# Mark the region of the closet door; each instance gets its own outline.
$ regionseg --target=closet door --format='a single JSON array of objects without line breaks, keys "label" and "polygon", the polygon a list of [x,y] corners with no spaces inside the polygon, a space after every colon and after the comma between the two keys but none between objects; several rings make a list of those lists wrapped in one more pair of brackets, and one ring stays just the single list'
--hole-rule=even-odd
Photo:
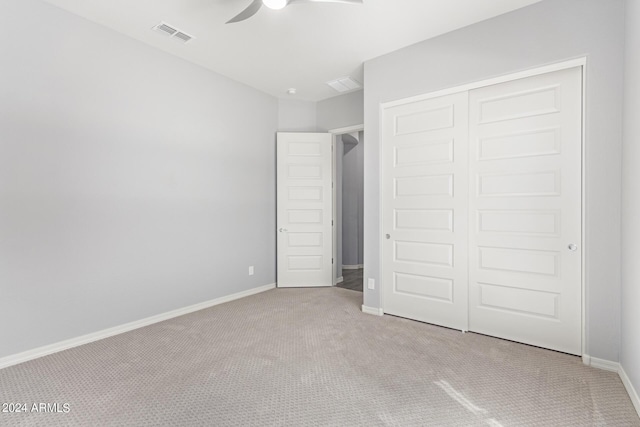
[{"label": "closet door", "polygon": [[469,96],[469,162],[470,184],[469,213],[469,330],[573,354],[581,354],[581,123],[582,85],[580,67],[472,90]]},{"label": "closet door", "polygon": [[467,268],[468,236],[467,230],[468,176],[467,169],[468,107],[468,92],[456,94],[383,109],[383,157],[382,161],[383,189],[383,308],[386,313],[463,330],[467,330]]}]

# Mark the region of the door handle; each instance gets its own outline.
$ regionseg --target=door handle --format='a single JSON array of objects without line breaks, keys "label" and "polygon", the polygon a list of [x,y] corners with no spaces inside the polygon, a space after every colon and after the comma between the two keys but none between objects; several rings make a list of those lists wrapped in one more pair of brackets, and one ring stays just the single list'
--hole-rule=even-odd
[{"label": "door handle", "polygon": [[571,251],[576,251],[577,249],[577,245],[573,243],[572,243],[568,245],[568,249]]},{"label": "door handle", "polygon": [[281,232],[286,232],[289,230],[285,228],[280,228],[279,231],[279,232],[283,233]]}]

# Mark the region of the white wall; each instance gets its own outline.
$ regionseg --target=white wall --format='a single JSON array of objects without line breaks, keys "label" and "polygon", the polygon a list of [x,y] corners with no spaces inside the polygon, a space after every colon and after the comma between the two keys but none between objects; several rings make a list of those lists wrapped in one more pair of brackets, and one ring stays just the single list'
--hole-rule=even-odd
[{"label": "white wall", "polygon": [[[276,99],[36,0],[3,0],[0,4],[0,278],[0,358],[6,356],[262,285],[275,282],[275,133],[279,116]],[[248,265],[255,265],[255,276],[248,277]]]},{"label": "white wall", "polygon": [[330,98],[317,103],[317,126],[320,131],[325,131],[357,125],[362,125],[364,121],[364,103],[363,90],[358,91]]},{"label": "white wall", "polygon": [[[636,390],[640,394],[640,262],[640,194],[640,43],[640,0],[626,0],[626,54],[624,120],[623,162],[622,173],[622,315],[621,364]],[[636,408],[640,413],[640,407]]]},{"label": "white wall", "polygon": [[[620,337],[620,183],[621,147],[622,83],[624,33],[623,0],[546,0],[531,6],[419,43],[365,63],[365,170],[365,276],[380,281],[379,247],[381,238],[379,211],[380,196],[379,179],[379,103],[417,95],[582,56],[588,56],[586,91],[587,110],[586,115],[586,218],[587,351],[592,357],[618,361]],[[365,290],[364,301],[367,307],[381,307],[378,285],[375,291]]]},{"label": "white wall", "polygon": [[283,132],[313,132],[317,130],[316,117],[316,103],[309,101],[290,99],[281,99],[278,100],[278,131]]}]

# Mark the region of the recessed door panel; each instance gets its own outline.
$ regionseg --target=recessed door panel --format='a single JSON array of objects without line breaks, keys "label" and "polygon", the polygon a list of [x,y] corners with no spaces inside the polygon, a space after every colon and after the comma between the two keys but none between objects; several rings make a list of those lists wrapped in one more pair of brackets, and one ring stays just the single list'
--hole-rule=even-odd
[{"label": "recessed door panel", "polygon": [[[560,86],[552,86],[520,91],[514,91],[502,96],[491,97],[485,90],[483,95],[487,95],[486,98],[478,98],[471,107],[476,109],[479,118],[478,123],[482,124],[547,114],[556,113],[560,111]],[[485,88],[471,92],[481,93]]]},{"label": "recessed door panel", "polygon": [[559,128],[551,129],[520,131],[509,134],[494,136],[478,139],[478,161],[549,155],[560,154],[560,140],[561,136]]},{"label": "recessed door panel", "polygon": [[288,198],[290,202],[301,201],[322,201],[323,195],[323,188],[320,186],[297,186],[293,187],[288,187]]},{"label": "recessed door panel", "polygon": [[395,192],[396,198],[420,196],[453,196],[453,174],[447,174],[445,175],[434,175],[411,177],[396,178],[395,183]]},{"label": "recessed door panel", "polygon": [[323,149],[323,143],[316,141],[292,141],[286,143],[286,155],[292,158],[295,157],[322,157]]},{"label": "recessed door panel", "polygon": [[417,297],[435,300],[438,302],[444,302],[453,303],[453,281],[450,279],[444,279],[435,277],[401,273],[395,273],[394,278],[394,285],[396,294],[403,294],[412,297]]},{"label": "recessed door panel", "polygon": [[559,261],[560,253],[553,251],[524,250],[517,248],[502,248],[478,247],[478,268],[484,270],[496,270],[514,273],[520,273],[529,275],[534,274],[557,277],[560,269]]},{"label": "recessed door panel", "polygon": [[529,211],[513,210],[479,210],[477,213],[477,229],[479,233],[507,233],[511,235],[527,235],[538,236],[559,237],[561,216],[560,211],[548,211],[538,209]]},{"label": "recessed door panel", "polygon": [[314,224],[321,225],[323,222],[323,209],[310,209],[306,210],[296,209],[286,209],[286,216],[289,224]]},{"label": "recessed door panel", "polygon": [[395,240],[395,255],[394,257],[396,262],[415,263],[440,266],[453,267],[453,245],[436,243],[414,242],[408,242]]},{"label": "recessed door panel", "polygon": [[453,140],[447,141],[427,142],[425,143],[399,146],[395,148],[395,166],[403,166],[419,164],[425,164],[448,163],[453,161]]},{"label": "recessed door panel", "polygon": [[480,294],[479,300],[481,307],[505,312],[510,312],[515,315],[520,314],[538,316],[547,319],[558,319],[558,293],[546,292],[520,288],[482,283],[478,283]]},{"label": "recessed door panel", "polygon": [[396,209],[394,212],[394,230],[419,231],[440,231],[449,233],[453,232],[453,219],[454,211],[449,209],[448,210],[428,209]]},{"label": "recessed door panel", "polygon": [[540,196],[552,196],[560,194],[560,175],[559,171],[536,171],[536,172],[513,174],[478,174],[477,178],[478,182],[478,196],[483,197],[517,197]]},{"label": "recessed door panel", "polygon": [[407,113],[395,115],[395,136],[399,136],[414,133],[425,133],[431,131],[453,127],[454,123],[454,105],[447,105],[429,110],[425,110],[419,105],[413,109],[409,108]]},{"label": "recessed door panel", "polygon": [[322,169],[320,165],[309,165],[305,164],[299,165],[292,164],[294,165],[288,165],[288,177],[292,179],[322,179]]},{"label": "recessed door panel", "polygon": [[291,271],[299,271],[318,272],[322,271],[323,257],[318,255],[311,255],[307,256],[288,256],[288,269]]},{"label": "recessed door panel", "polygon": [[287,232],[288,243],[289,247],[308,247],[317,248],[322,247],[323,243],[323,236],[321,232]]}]

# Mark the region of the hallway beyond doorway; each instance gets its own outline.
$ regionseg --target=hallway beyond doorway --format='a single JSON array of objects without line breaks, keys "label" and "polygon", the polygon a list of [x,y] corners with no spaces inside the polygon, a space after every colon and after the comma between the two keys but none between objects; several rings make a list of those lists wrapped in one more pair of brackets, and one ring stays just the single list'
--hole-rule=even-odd
[{"label": "hallway beyond doorway", "polygon": [[362,268],[358,269],[347,269],[343,270],[343,282],[336,284],[336,286],[342,288],[356,291],[363,292],[363,269]]}]

